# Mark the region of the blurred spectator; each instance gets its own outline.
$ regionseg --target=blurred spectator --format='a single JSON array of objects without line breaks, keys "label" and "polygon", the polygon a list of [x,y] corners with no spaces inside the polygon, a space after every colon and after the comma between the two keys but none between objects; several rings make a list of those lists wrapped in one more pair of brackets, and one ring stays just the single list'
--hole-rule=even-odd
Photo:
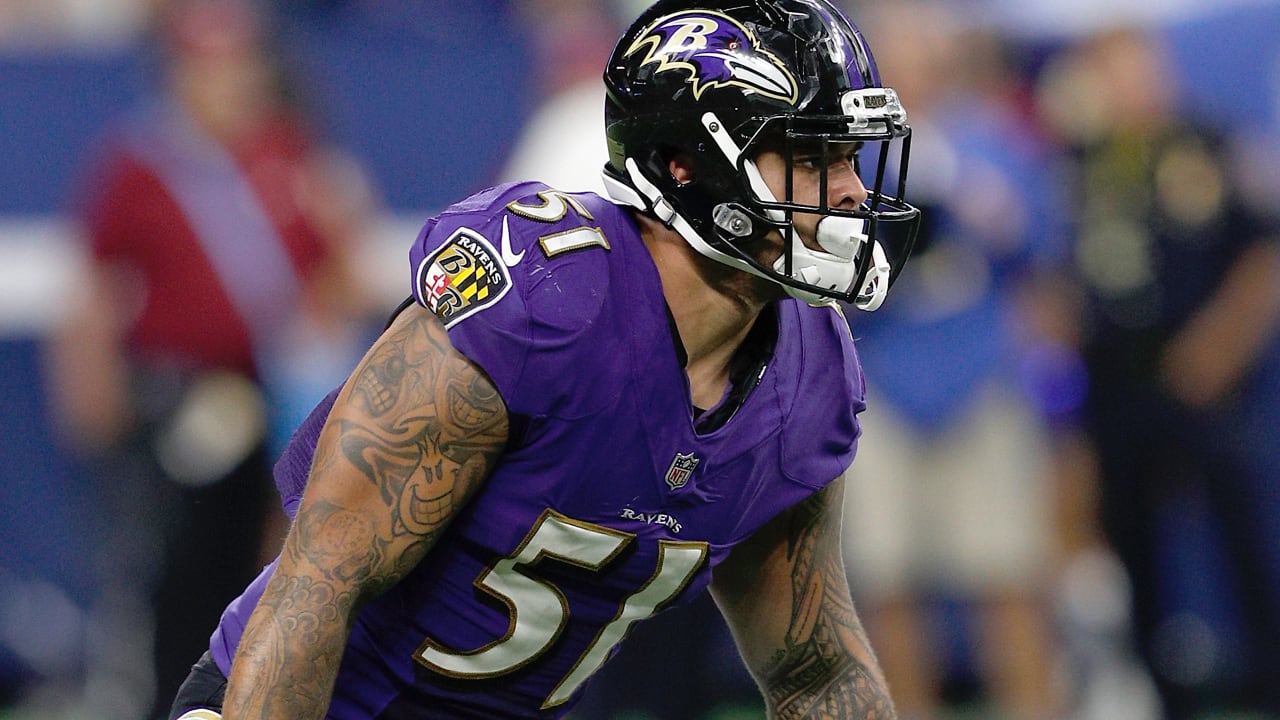
[{"label": "blurred spectator", "polygon": [[[88,277],[52,347],[54,390],[67,438],[79,450],[95,480],[106,526],[97,562],[102,596],[88,650],[90,703],[96,717],[163,717],[193,658],[202,654],[222,609],[274,551],[281,515],[270,478],[269,431],[264,392],[308,392],[297,373],[324,367],[345,375],[356,359],[342,353],[364,343],[350,336],[364,309],[346,262],[371,196],[342,155],[320,149],[286,98],[262,20],[245,0],[177,0],[163,9],[157,27],[165,61],[162,88],[155,99],[124,118],[92,162],[77,210],[92,261]],[[327,375],[314,385],[327,388],[337,379]],[[292,403],[310,406],[322,393]]]},{"label": "blurred spectator", "polygon": [[1051,173],[1052,155],[1024,114],[1021,79],[1010,70],[1001,40],[980,28],[967,27],[943,4],[916,2],[876,5],[868,28],[885,82],[900,93],[913,131],[908,199],[922,207],[925,219],[913,261],[898,283],[908,288],[898,300],[871,314],[849,315],[869,381],[864,442],[851,470],[846,499],[846,553],[855,595],[904,720],[932,720],[955,702],[976,700],[993,716],[1021,720],[1056,718],[1063,708],[1053,673],[1058,656],[1048,603],[1055,543],[1050,438],[1039,398],[1025,393],[1020,372],[1035,345],[1026,335],[1023,301],[1029,286],[1051,277],[1066,245],[1064,216]]},{"label": "blurred spectator", "polygon": [[1131,576],[1133,614],[1140,651],[1149,665],[1169,718],[1179,720],[1228,711],[1261,711],[1280,718],[1280,459],[1280,252],[1276,226],[1250,210],[1229,150],[1231,139],[1175,105],[1178,89],[1159,38],[1133,29],[1100,33],[1068,48],[1045,72],[1040,93],[1047,116],[1073,149],[1077,216],[1074,260],[1087,300],[1083,324],[1083,351],[1090,379],[1085,419],[1099,461],[1101,513],[1105,530]]}]

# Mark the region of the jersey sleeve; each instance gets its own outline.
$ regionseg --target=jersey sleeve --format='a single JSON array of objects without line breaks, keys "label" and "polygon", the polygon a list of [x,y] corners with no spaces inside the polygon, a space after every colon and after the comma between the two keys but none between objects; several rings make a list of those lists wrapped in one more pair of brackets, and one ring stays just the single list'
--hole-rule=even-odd
[{"label": "jersey sleeve", "polygon": [[592,225],[591,213],[578,214],[567,197],[534,182],[497,187],[468,199],[427,222],[410,253],[415,300],[441,318],[456,349],[481,367],[495,384],[510,412],[528,415],[559,414],[570,395],[580,400],[585,395],[573,389],[584,379],[572,372],[591,348],[590,335],[596,327],[607,280],[601,248],[589,246],[561,254],[549,249],[548,238],[563,238]]},{"label": "jersey sleeve", "polygon": [[802,357],[798,383],[785,411],[787,416],[782,433],[783,470],[792,480],[811,487],[821,487],[838,477],[852,464],[861,432],[858,415],[866,408],[866,390],[864,376],[847,322],[835,307],[809,307],[795,301],[789,305],[803,329],[798,338]]}]

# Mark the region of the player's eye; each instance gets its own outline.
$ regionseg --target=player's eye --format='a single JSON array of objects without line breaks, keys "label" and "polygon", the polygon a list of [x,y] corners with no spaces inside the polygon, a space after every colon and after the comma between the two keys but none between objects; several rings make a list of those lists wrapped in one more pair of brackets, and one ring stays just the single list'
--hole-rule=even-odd
[{"label": "player's eye", "polygon": [[859,169],[859,155],[864,143],[834,143],[827,145],[825,154],[820,146],[800,148],[795,151],[792,163],[795,170],[816,171],[824,167],[833,168],[839,166],[852,167],[856,173]]},{"label": "player's eye", "polygon": [[817,170],[822,167],[823,161],[821,155],[806,155],[808,154],[795,157],[792,164],[798,169],[811,170]]}]

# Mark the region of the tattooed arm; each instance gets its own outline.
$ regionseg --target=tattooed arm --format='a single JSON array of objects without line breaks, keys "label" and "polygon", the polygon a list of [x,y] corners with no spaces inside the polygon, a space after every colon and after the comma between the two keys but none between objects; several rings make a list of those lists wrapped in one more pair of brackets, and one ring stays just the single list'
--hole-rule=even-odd
[{"label": "tattooed arm", "polygon": [[770,718],[788,719],[894,720],[896,715],[882,674],[853,607],[840,551],[840,529],[843,481],[839,479],[814,496],[779,515],[741,545],[715,571],[711,591],[731,629],[747,666],[763,690]]},{"label": "tattooed arm", "polygon": [[293,720],[324,717],[354,617],[364,602],[401,580],[430,550],[442,531],[493,468],[507,437],[506,407],[484,374],[453,349],[437,317],[415,304],[404,311],[371,348],[341,391],[321,434],[301,506],[286,539],[278,565],[240,640],[227,688],[223,717],[227,720],[274,718]]}]

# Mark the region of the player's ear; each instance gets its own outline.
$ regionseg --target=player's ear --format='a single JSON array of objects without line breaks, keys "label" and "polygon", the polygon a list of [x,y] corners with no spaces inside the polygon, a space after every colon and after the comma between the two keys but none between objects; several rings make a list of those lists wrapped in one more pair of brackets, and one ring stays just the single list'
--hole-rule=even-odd
[{"label": "player's ear", "polygon": [[680,153],[672,157],[668,162],[668,171],[678,184],[682,185],[692,181],[695,176],[692,159],[687,153]]}]

